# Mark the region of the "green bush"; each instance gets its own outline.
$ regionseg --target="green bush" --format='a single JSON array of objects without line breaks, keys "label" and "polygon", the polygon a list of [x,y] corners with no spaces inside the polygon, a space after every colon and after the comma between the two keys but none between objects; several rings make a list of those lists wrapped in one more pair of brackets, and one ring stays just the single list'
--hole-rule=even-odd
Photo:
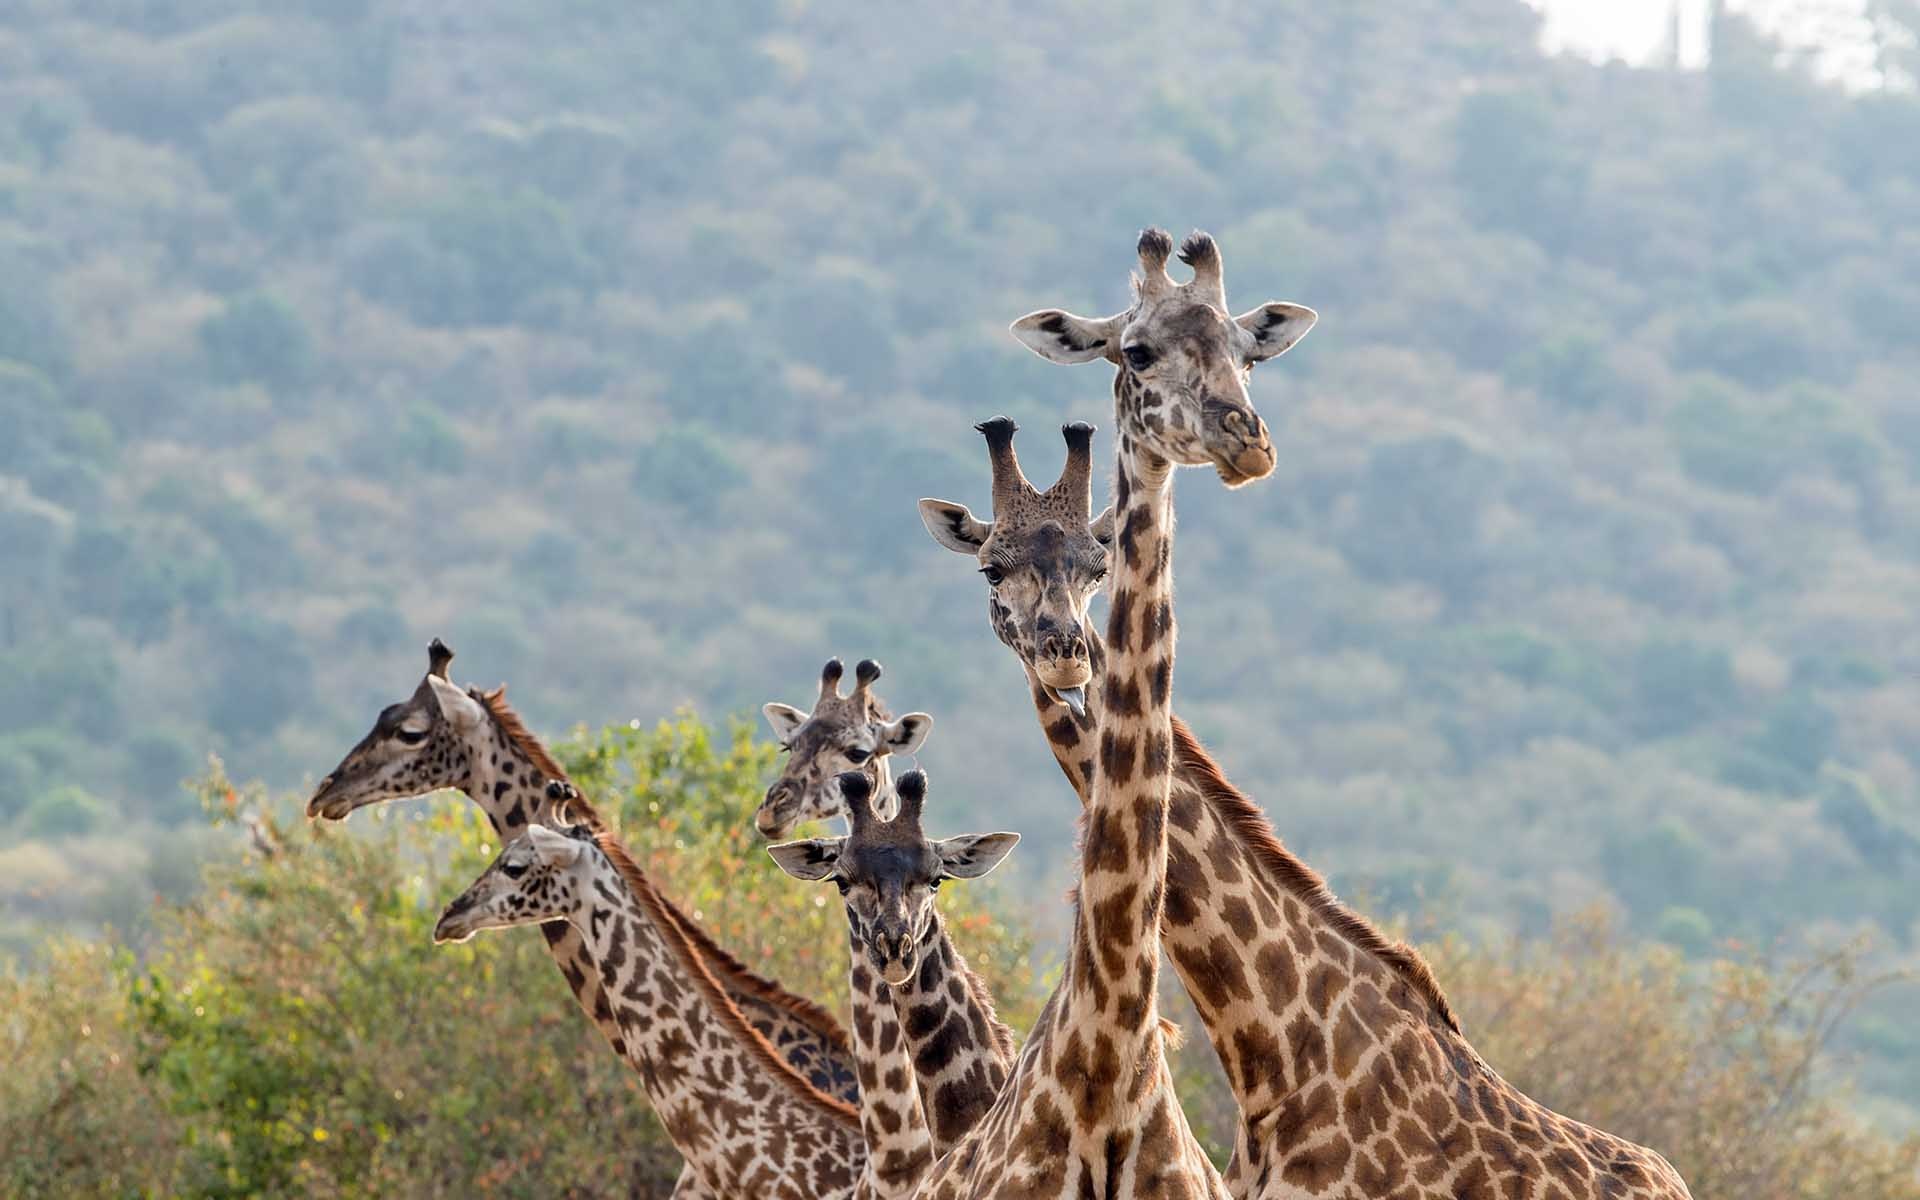
[{"label": "green bush", "polygon": [[[109,948],[50,944],[42,967],[0,981],[0,1195],[150,1195],[375,1197],[392,1195],[665,1196],[680,1162],[652,1117],[637,1080],[581,1015],[532,929],[486,935],[462,946],[434,947],[430,933],[441,906],[476,876],[498,848],[476,806],[454,796],[362,812],[346,828],[305,822],[296,801],[233,788],[217,770],[199,789],[216,823],[254,822],[253,851],[210,866],[200,895],[155,911],[154,945],[145,960]],[[829,891],[793,882],[772,865],[749,822],[777,753],[742,724],[720,733],[686,717],[644,730],[620,725],[555,748],[663,888],[744,959],[845,1013],[845,920]],[[942,903],[958,940],[1018,1030],[1029,1027],[1041,998],[1025,924],[991,882],[943,891]]]},{"label": "green bush", "polygon": [[1602,918],[1589,913],[1563,923],[1548,942],[1446,943],[1432,949],[1434,964],[1478,1050],[1506,1079],[1557,1111],[1653,1147],[1672,1160],[1696,1196],[1760,1200],[1920,1200],[1920,1136],[1891,1137],[1861,1122],[1848,1108],[1849,1097],[1817,1084],[1835,1024],[1894,979],[1867,971],[1865,946],[1854,944],[1798,958],[1775,958],[1740,950],[1696,966],[1673,949],[1636,947]]},{"label": "green bush", "polygon": [[1642,644],[1633,657],[1635,688],[1631,724],[1644,736],[1665,737],[1681,734],[1727,710],[1737,697],[1730,655],[1721,648],[1678,637],[1655,637]]},{"label": "green bush", "polygon": [[702,512],[711,499],[723,495],[745,481],[745,474],[713,436],[695,427],[676,424],[637,454],[631,478],[634,491],[649,499]]},{"label": "green bush", "polygon": [[276,390],[290,390],[306,384],[314,368],[314,349],[304,321],[289,304],[270,294],[251,292],[230,299],[221,313],[209,318],[200,326],[199,335],[212,378],[224,384],[256,382]]},{"label": "green bush", "polygon": [[39,787],[39,768],[31,756],[21,749],[10,744],[0,743],[0,822],[4,822],[28,806]]},{"label": "green bush", "polygon": [[42,837],[86,833],[98,827],[109,815],[110,809],[102,801],[78,786],[68,785],[54,788],[35,797],[25,807],[20,823],[28,835]]}]

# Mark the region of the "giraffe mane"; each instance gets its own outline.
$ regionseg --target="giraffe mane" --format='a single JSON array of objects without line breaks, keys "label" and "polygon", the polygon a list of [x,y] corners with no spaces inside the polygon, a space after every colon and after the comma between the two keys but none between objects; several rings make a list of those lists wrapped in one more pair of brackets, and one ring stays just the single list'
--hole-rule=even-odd
[{"label": "giraffe mane", "polygon": [[1457,1018],[1425,959],[1411,945],[1388,938],[1370,921],[1338,900],[1320,875],[1285,847],[1264,812],[1228,779],[1184,721],[1176,714],[1172,719],[1176,758],[1185,765],[1180,774],[1195,781],[1208,801],[1278,881],[1356,947],[1378,958],[1422,996],[1451,1031],[1461,1034]]},{"label": "giraffe mane", "polygon": [[[791,992],[777,982],[751,969],[738,957],[716,943],[706,929],[693,920],[670,899],[654,890],[659,904],[671,918],[689,950],[743,992],[797,1018],[844,1053],[852,1054],[851,1040],[844,1028],[823,1006]],[[505,684],[489,692],[469,688],[469,693],[482,703],[502,733],[548,778],[571,782],[567,773],[507,701]],[[569,808],[596,835],[614,836],[612,828],[578,788],[576,797],[568,801]]]},{"label": "giraffe mane", "polygon": [[684,919],[678,918],[652,882],[609,828],[595,831],[594,841],[659,928],[663,939],[677,950],[679,958],[720,1020],[748,1050],[761,1066],[787,1087],[797,1099],[844,1126],[859,1129],[860,1121],[856,1108],[817,1089],[801,1076],[758,1030],[754,1029],[710,972],[709,963],[687,942]]},{"label": "giraffe mane", "polygon": [[552,756],[543,743],[528,728],[522,719],[506,700],[507,686],[503,683],[491,691],[469,688],[469,695],[481,702],[501,731],[516,748],[525,753],[537,768],[549,778],[571,782],[566,772]]}]

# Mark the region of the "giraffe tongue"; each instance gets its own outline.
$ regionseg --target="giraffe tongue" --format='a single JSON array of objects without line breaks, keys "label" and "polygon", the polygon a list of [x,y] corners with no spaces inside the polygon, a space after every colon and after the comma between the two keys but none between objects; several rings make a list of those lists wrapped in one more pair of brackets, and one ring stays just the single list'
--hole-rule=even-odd
[{"label": "giraffe tongue", "polygon": [[1071,709],[1077,716],[1084,716],[1086,712],[1085,695],[1085,687],[1059,688],[1054,689],[1057,698]]}]

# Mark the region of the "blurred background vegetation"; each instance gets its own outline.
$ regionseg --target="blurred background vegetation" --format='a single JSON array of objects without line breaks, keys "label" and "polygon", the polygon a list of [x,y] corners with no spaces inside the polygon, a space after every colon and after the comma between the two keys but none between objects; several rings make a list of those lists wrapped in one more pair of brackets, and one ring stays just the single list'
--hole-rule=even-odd
[{"label": "blurred background vegetation", "polygon": [[[888,699],[938,718],[923,759],[955,828],[1018,828],[1028,837],[1004,885],[1056,897],[1070,867],[1072,806],[1017,696],[1018,670],[988,633],[979,579],[924,536],[911,502],[928,493],[989,507],[975,419],[1013,414],[1037,476],[1057,462],[1060,421],[1107,418],[1104,373],[1048,368],[1003,336],[1008,319],[1046,303],[1098,314],[1123,306],[1132,232],[1151,222],[1219,234],[1236,305],[1287,297],[1319,308],[1321,329],[1252,385],[1287,452],[1275,479],[1231,497],[1199,477],[1183,485],[1181,709],[1300,852],[1375,912],[1440,923],[1480,948],[1532,943],[1597,910],[1626,949],[1691,981],[1721,956],[1817,954],[1864,936],[1870,974],[1920,962],[1920,481],[1920,118],[1911,2],[1869,3],[1871,87],[1822,82],[1809,56],[1716,3],[1701,66],[1629,66],[1540,53],[1540,16],[1518,0],[1422,0],[1389,6],[1164,4],[644,6],[589,0],[537,11],[501,0],[14,0],[0,15],[0,944],[26,980],[114,978],[213,938],[201,866],[236,840],[203,821],[190,788],[208,750],[276,790],[310,782],[416,681],[425,639],[446,636],[473,682],[504,680],[537,728],[804,701],[827,654],[884,659]],[[1920,1129],[1920,1034],[1911,987],[1867,994],[1830,1040],[1818,1078],[1852,1082],[1849,1109],[1887,1131]],[[55,946],[112,927],[131,958]],[[452,884],[423,846],[394,844],[395,857]]]}]

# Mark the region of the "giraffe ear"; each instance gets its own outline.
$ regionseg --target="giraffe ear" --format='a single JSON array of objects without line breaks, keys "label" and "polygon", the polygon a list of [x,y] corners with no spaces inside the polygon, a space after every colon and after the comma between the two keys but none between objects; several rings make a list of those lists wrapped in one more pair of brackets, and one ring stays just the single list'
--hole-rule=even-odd
[{"label": "giraffe ear", "polygon": [[526,834],[542,862],[552,866],[564,868],[572,866],[580,857],[587,843],[581,839],[542,825],[534,824],[529,826]]},{"label": "giraffe ear", "polygon": [[806,881],[816,881],[828,878],[836,870],[845,837],[827,837],[782,843],[768,847],[768,853],[785,872],[794,878]]},{"label": "giraffe ear", "polygon": [[1252,337],[1252,348],[1246,352],[1246,360],[1249,364],[1261,362],[1280,355],[1297,343],[1317,323],[1317,314],[1312,308],[1285,302],[1269,302],[1235,318],[1236,323]]},{"label": "giraffe ear", "polygon": [[1043,309],[1021,317],[1010,326],[1010,331],[1016,339],[1042,357],[1060,364],[1078,364],[1101,358],[1119,362],[1118,341],[1125,319],[1123,314],[1099,319],[1080,317],[1058,309]]},{"label": "giraffe ear", "polygon": [[934,842],[933,847],[942,864],[942,876],[948,878],[978,878],[991,872],[1013,849],[1021,839],[1018,833],[1000,833],[961,835]]},{"label": "giraffe ear", "polygon": [[883,727],[882,742],[888,753],[905,755],[914,753],[923,745],[931,729],[933,721],[929,714],[916,712],[904,715],[892,723]]},{"label": "giraffe ear", "polygon": [[762,711],[777,741],[784,746],[790,743],[793,735],[808,718],[807,714],[790,705],[778,702],[769,702],[763,706]]},{"label": "giraffe ear", "polygon": [[923,523],[936,542],[953,551],[971,556],[977,554],[992,532],[992,524],[977,520],[964,505],[930,498],[919,500],[919,509]]},{"label": "giraffe ear", "polygon": [[485,719],[485,711],[479,703],[457,686],[435,675],[429,674],[425,679],[431,688],[441,714],[458,733],[465,735],[480,727]]},{"label": "giraffe ear", "polygon": [[1111,546],[1115,530],[1115,514],[1113,506],[1109,505],[1090,523],[1089,530],[1093,537],[1104,546]]}]

